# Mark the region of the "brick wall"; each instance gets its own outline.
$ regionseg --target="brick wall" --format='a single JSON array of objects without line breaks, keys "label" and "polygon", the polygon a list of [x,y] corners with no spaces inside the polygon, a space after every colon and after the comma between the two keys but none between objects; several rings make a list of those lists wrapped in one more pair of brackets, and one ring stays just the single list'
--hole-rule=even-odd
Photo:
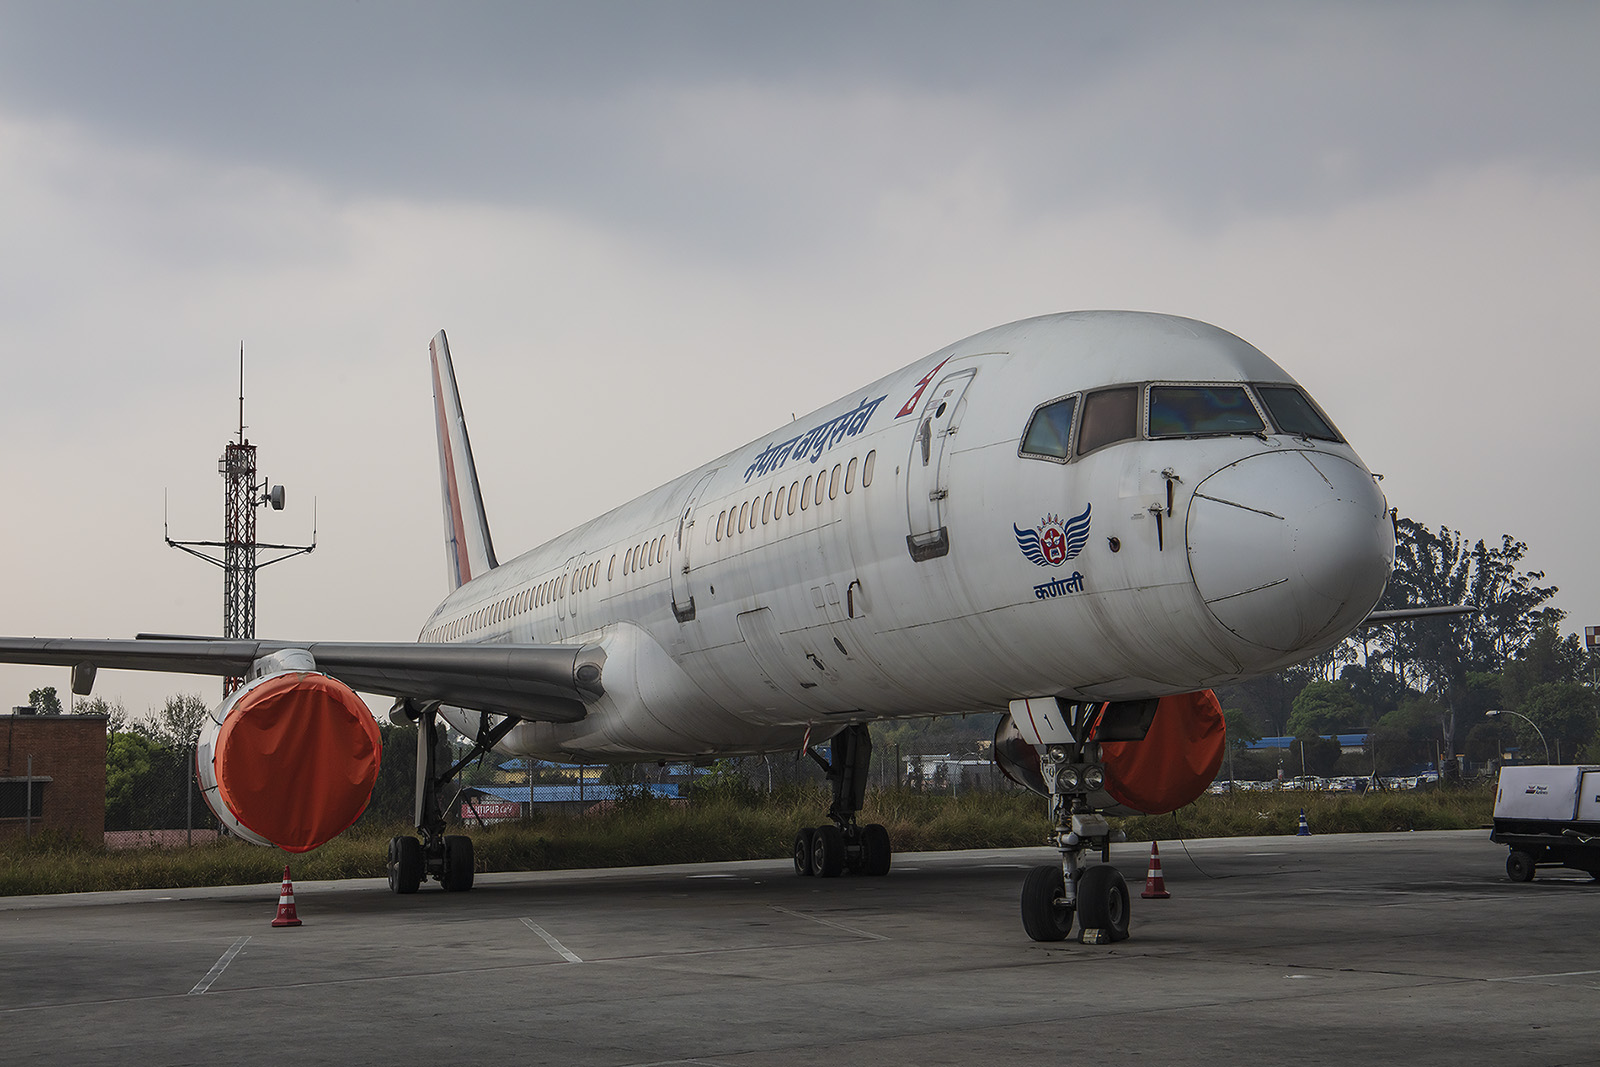
[{"label": "brick wall", "polygon": [[[104,716],[70,715],[20,715],[0,713],[0,778],[17,780],[28,774],[28,759],[31,754],[33,775],[53,779],[44,787],[43,810],[34,812],[33,831],[50,830],[80,834],[92,843],[103,841],[105,813],[106,725]],[[0,818],[0,839],[23,835],[26,827],[25,818]]]}]

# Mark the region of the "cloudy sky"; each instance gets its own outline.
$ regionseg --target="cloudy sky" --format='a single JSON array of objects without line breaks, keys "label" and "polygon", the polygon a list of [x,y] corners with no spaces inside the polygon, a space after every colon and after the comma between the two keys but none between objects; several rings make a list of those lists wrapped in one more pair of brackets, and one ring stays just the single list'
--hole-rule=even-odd
[{"label": "cloudy sky", "polygon": [[[854,387],[986,326],[1062,309],[1134,307],[1214,322],[1258,345],[1310,388],[1375,471],[1401,514],[1493,540],[1506,531],[1526,541],[1575,628],[1600,619],[1594,564],[1595,307],[1600,288],[1600,8],[1592,4],[590,3],[0,3],[0,634],[90,637],[220,630],[221,573],[162,542],[221,536],[221,484],[215,461],[237,424],[237,350],[246,348],[246,421],[265,476],[288,487],[288,510],[261,513],[261,539],[300,543],[317,527],[317,552],[261,572],[258,633],[267,637],[408,640],[445,590],[426,344],[436,329],[449,330],[497,545],[504,559]],[[96,690],[138,712],[175,691],[217,692],[215,680],[106,673]],[[0,705],[20,704],[37,684],[69,689],[64,669],[0,668]]]}]

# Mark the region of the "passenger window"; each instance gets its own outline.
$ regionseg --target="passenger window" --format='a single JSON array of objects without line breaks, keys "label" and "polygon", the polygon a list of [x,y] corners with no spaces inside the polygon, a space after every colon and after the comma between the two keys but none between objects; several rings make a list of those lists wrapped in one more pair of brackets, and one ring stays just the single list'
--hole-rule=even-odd
[{"label": "passenger window", "polygon": [[842,469],[841,465],[836,464],[832,471],[829,486],[829,500],[837,499],[840,487]]},{"label": "passenger window", "polygon": [[783,517],[788,487],[781,486],[777,489],[774,510],[774,519],[777,520]]},{"label": "passenger window", "polygon": [[1299,390],[1289,386],[1256,386],[1257,391],[1280,432],[1316,439],[1340,441],[1339,435]]},{"label": "passenger window", "polygon": [[762,511],[762,524],[767,524],[771,516],[773,495],[769,490],[764,499]]},{"label": "passenger window", "polygon": [[608,582],[614,579],[615,566],[617,559],[616,554],[613,554],[610,558],[608,566]]},{"label": "passenger window", "polygon": [[872,483],[876,453],[874,448],[867,454],[863,466],[861,484],[863,488],[869,487]]},{"label": "passenger window", "polygon": [[802,512],[809,507],[812,489],[812,476],[808,475],[805,481],[801,497],[801,505]]},{"label": "passenger window", "polygon": [[787,513],[792,516],[796,508],[796,495],[800,487],[798,480],[790,485]]},{"label": "passenger window", "polygon": [[851,493],[853,489],[858,461],[856,457],[852,457],[846,471],[844,490],[847,494]]},{"label": "passenger window", "polygon": [[1079,439],[1079,454],[1087,453],[1110,444],[1134,438],[1137,434],[1138,387],[1124,387],[1105,390],[1090,394],[1084,400],[1082,423]]},{"label": "passenger window", "polygon": [[826,473],[818,475],[814,495],[812,502],[817,506],[821,505],[825,489],[827,478]]},{"label": "passenger window", "polygon": [[1263,433],[1266,427],[1243,386],[1151,386],[1149,405],[1149,437],[1190,437],[1194,436]]},{"label": "passenger window", "polygon": [[748,501],[741,504],[738,523],[738,529],[741,534],[745,531],[747,523],[747,518],[749,506]]},{"label": "passenger window", "polygon": [[624,564],[624,575],[626,576],[632,572],[632,560],[635,549],[631,548],[625,553]]},{"label": "passenger window", "polygon": [[1035,410],[1025,431],[1020,451],[1023,455],[1031,455],[1064,460],[1068,457],[1073,423],[1077,405],[1077,397],[1073,396],[1045,404]]}]

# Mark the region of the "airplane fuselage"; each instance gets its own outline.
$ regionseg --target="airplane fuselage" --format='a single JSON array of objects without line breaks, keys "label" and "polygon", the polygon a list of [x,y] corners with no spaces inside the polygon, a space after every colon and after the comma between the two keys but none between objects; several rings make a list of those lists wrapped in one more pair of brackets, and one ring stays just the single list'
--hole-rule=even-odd
[{"label": "airplane fuselage", "polygon": [[[787,749],[869,719],[1003,710],[1017,697],[1120,700],[1193,691],[1280,669],[1335,645],[1376,605],[1393,562],[1393,536],[1386,503],[1370,472],[1280,367],[1240,338],[1194,320],[1139,313],[1093,312],[1046,316],[992,329],[938,351],[465,583],[440,604],[419,635],[423,642],[589,643],[605,649],[605,693],[578,723],[522,722],[498,746],[505,753],[601,761],[752,753]],[[458,728],[474,732],[477,713],[442,709]]]}]

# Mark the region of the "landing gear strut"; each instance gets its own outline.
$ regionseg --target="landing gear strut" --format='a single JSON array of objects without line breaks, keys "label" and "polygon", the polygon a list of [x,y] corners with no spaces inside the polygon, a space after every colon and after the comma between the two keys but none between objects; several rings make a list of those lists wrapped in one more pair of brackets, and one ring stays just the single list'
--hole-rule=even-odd
[{"label": "landing gear strut", "polygon": [[[1055,827],[1051,840],[1060,853],[1060,863],[1036,867],[1025,879],[1021,896],[1021,915],[1025,932],[1034,941],[1061,941],[1069,935],[1076,916],[1082,943],[1111,943],[1128,938],[1131,899],[1124,878],[1109,862],[1113,834],[1103,814],[1090,804],[1092,795],[1104,796],[1105,772],[1098,743],[1088,740],[1097,706],[1076,705],[1066,710],[1066,729],[1056,736],[1083,739],[1066,741],[1045,739],[1039,765],[1048,791],[1051,820]],[[1088,856],[1098,851],[1101,863],[1090,865]]]},{"label": "landing gear strut", "polygon": [[887,829],[879,824],[857,825],[856,815],[863,807],[872,747],[868,726],[852,725],[843,730],[830,741],[829,757],[825,759],[813,746],[805,751],[823,767],[832,786],[833,798],[829,813],[830,824],[799,830],[794,841],[794,862],[796,873],[802,876],[836,877],[846,872],[876,876],[886,875],[891,867],[892,849]]},{"label": "landing gear strut", "polygon": [[[390,889],[397,894],[413,894],[428,877],[436,878],[447,892],[471,890],[475,871],[472,839],[462,835],[445,835],[444,789],[466,766],[505,737],[518,720],[508,717],[491,727],[488,715],[482,715],[472,751],[451,766],[437,717],[437,702],[419,704],[405,699],[396,707],[418,724],[416,780],[415,825],[422,838],[402,834],[389,841],[387,867]],[[440,773],[441,762],[448,768]]]}]

